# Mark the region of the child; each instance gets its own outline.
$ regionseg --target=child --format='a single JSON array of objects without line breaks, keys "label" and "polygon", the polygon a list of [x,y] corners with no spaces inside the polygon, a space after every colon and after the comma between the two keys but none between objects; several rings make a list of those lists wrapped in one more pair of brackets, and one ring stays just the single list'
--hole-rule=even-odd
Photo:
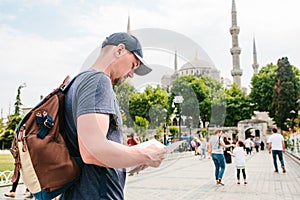
[{"label": "child", "polygon": [[244,181],[245,186],[247,184],[245,168],[245,154],[246,156],[244,149],[244,143],[242,141],[238,141],[237,144],[237,145],[234,149],[232,153],[229,151],[228,153],[234,157],[235,159],[235,164],[237,171],[237,184],[240,184],[240,171],[242,170]]}]

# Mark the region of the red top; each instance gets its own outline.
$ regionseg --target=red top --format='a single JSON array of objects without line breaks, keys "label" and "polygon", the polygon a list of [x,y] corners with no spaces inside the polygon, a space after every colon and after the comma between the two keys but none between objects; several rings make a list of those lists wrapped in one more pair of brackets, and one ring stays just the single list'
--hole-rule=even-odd
[{"label": "red top", "polygon": [[138,138],[134,138],[130,137],[129,139],[128,137],[127,144],[129,146],[133,146],[139,144],[140,142]]}]

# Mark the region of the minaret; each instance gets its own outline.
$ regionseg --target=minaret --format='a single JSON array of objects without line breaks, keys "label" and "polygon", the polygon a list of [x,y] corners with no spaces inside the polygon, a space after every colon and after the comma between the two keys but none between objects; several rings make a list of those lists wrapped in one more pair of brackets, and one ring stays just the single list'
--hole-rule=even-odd
[{"label": "minaret", "polygon": [[236,9],[235,0],[232,0],[232,12],[231,10],[232,18],[232,25],[230,29],[230,33],[232,36],[232,47],[230,50],[232,57],[233,69],[231,70],[231,74],[233,78],[233,82],[235,82],[241,89],[241,77],[243,72],[240,68],[240,60],[239,56],[241,52],[238,41],[238,36],[240,29],[237,25],[237,14]]},{"label": "minaret", "polygon": [[175,74],[178,70],[178,66],[177,57],[177,50],[175,50],[174,64],[174,66]]},{"label": "minaret", "polygon": [[127,33],[130,34],[131,34],[130,20],[130,16],[128,14],[128,18],[127,29]]},{"label": "minaret", "polygon": [[199,58],[198,51],[195,52],[195,56],[194,60],[199,60]]},{"label": "minaret", "polygon": [[254,71],[254,74],[257,74],[258,72],[259,64],[257,62],[257,55],[255,42],[255,38],[253,36],[253,62],[252,66]]}]

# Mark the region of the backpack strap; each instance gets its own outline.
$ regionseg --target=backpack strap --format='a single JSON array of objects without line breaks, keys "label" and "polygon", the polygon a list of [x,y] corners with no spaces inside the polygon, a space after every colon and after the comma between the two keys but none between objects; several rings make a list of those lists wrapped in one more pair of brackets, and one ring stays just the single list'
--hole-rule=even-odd
[{"label": "backpack strap", "polygon": [[61,86],[59,87],[62,92],[65,93],[67,92],[70,87],[77,77],[85,73],[91,71],[89,70],[85,70],[87,71],[83,71],[78,74],[73,78],[71,80],[70,76],[67,76]]},{"label": "backpack strap", "polygon": [[49,130],[53,127],[54,123],[54,122],[51,116],[46,112],[42,113],[37,113],[36,118],[36,123],[40,125],[40,129],[37,135],[37,137],[41,138],[42,139],[47,135]]},{"label": "backpack strap", "polygon": [[11,180],[12,180],[13,184],[18,179],[20,167],[21,167],[20,163],[20,159],[19,150],[17,144],[17,139],[15,136],[14,138],[11,145],[10,151],[13,156],[14,160],[15,158],[15,163],[14,172]]},{"label": "backpack strap", "polygon": [[[37,137],[41,138],[42,140],[47,135],[49,130],[54,126],[54,121],[52,117],[46,112],[42,112],[44,113],[37,113],[36,118],[36,123],[40,125],[40,129],[37,135]],[[66,89],[70,87],[71,84],[74,80],[74,78],[71,80],[70,76],[68,75],[64,80],[62,84],[56,89],[52,92],[55,93],[60,90],[62,92],[66,91]],[[50,95],[51,97],[51,94]]]}]

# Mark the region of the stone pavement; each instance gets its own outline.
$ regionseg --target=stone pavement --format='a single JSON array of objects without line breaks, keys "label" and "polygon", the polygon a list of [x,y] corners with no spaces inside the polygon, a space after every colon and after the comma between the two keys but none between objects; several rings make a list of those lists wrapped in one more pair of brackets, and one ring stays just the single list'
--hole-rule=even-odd
[{"label": "stone pavement", "polygon": [[214,166],[211,159],[205,160],[201,160],[196,156],[172,161],[163,164],[162,168],[146,170],[137,175],[128,177],[125,192],[126,200],[136,200],[140,199],[147,200],[159,199],[168,200],[181,200],[216,199],[220,200],[235,199],[251,200],[255,199],[286,200],[295,199],[300,199],[300,165],[285,153],[284,157],[287,173],[273,173],[274,169],[271,155],[266,151],[262,151],[251,156],[247,156],[246,169],[248,185],[241,184],[241,185],[236,184],[236,170],[234,164],[228,164],[223,178],[225,186],[219,186],[215,185],[214,174]]},{"label": "stone pavement", "polygon": [[[200,160],[198,156],[194,156],[192,152],[185,154],[184,158],[180,157],[176,154],[172,155],[172,159],[167,159],[160,168],[150,168],[132,176],[128,176],[125,191],[125,200],[153,200],[157,199],[168,200],[181,200],[216,199],[221,200],[234,199],[251,200],[255,199],[262,200],[296,200],[300,199],[300,166],[299,161],[295,160],[286,154],[284,156],[287,171],[284,175],[281,170],[279,173],[273,173],[274,169],[271,155],[266,151],[262,151],[251,156],[247,156],[246,169],[248,184],[244,185],[242,181],[240,186],[236,184],[236,170],[234,164],[228,164],[223,178],[224,186],[219,186],[215,185],[214,174],[214,167],[212,159]],[[17,190],[17,197],[13,199],[24,199],[25,185],[20,185]],[[4,187],[0,189],[0,199],[12,199],[3,197],[3,193],[8,191],[11,187]]]}]

